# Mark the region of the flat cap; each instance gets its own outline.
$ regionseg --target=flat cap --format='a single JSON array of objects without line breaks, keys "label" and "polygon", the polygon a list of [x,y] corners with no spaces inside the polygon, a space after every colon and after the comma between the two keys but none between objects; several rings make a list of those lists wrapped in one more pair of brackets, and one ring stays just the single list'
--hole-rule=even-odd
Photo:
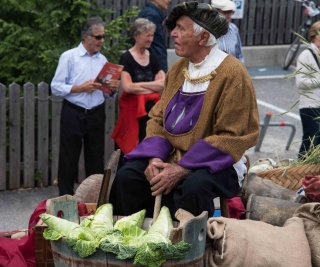
[{"label": "flat cap", "polygon": [[219,12],[209,4],[203,3],[199,3],[195,1],[189,2],[184,2],[173,7],[166,19],[165,22],[166,27],[170,30],[172,30],[175,28],[177,19],[184,15],[189,17],[195,22],[211,33],[217,38],[226,34],[228,30],[228,26],[229,24],[225,16]]},{"label": "flat cap", "polygon": [[214,8],[224,11],[231,11],[229,10],[235,11],[236,9],[236,5],[233,1],[229,0],[212,0],[211,3]]}]

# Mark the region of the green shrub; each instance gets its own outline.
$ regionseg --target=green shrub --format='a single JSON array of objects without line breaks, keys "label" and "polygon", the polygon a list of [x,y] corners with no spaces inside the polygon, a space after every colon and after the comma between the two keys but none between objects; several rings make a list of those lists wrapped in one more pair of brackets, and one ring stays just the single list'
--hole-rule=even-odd
[{"label": "green shrub", "polygon": [[[62,52],[78,45],[81,39],[81,28],[84,21],[89,17],[94,16],[98,16],[102,18],[106,18],[114,11],[100,8],[94,1],[80,0],[57,0],[53,1],[41,0],[2,0],[0,12],[0,54],[1,62],[0,83],[7,86],[14,82],[21,84],[28,82],[36,84],[42,81],[50,83],[56,69],[59,57]],[[131,19],[137,16],[139,9],[135,6],[123,12],[121,16],[112,21],[106,21],[106,31],[107,37],[105,41],[105,46],[101,53],[107,56],[108,60],[113,62],[117,62],[120,55],[120,51],[127,48],[127,32],[129,25]]]}]

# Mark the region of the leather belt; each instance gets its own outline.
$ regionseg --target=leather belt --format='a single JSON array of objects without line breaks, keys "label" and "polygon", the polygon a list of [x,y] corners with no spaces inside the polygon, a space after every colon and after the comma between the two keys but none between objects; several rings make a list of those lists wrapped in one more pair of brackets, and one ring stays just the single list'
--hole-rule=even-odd
[{"label": "leather belt", "polygon": [[72,109],[85,114],[92,114],[96,112],[98,110],[104,106],[104,103],[95,107],[94,107],[90,109],[86,109],[77,105],[74,104],[66,100],[64,100],[64,105],[68,106],[68,107],[72,108]]}]

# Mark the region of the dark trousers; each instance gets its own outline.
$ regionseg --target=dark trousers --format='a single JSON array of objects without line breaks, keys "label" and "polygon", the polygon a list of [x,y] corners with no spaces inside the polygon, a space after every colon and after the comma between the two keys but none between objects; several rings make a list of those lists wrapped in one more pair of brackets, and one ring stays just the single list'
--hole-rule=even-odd
[{"label": "dark trousers", "polygon": [[60,149],[59,156],[58,179],[59,195],[63,195],[68,194],[73,195],[74,191],[74,184],[78,177],[78,165],[81,152],[82,144],[84,145],[85,172],[87,177],[93,174],[103,173],[104,167],[104,147],[105,125],[105,115],[104,104],[87,111],[80,107],[65,101],[64,102],[62,108],[60,130]]},{"label": "dark trousers", "polygon": [[309,152],[309,151],[311,147],[311,142],[313,146],[315,146],[319,145],[320,141],[319,135],[320,113],[320,108],[302,108],[304,109],[300,109],[300,115],[302,124],[303,134],[302,139],[302,143],[299,152],[299,158],[302,158],[305,153]]},{"label": "dark trousers", "polygon": [[[188,211],[197,216],[204,211],[208,211],[208,214],[213,214],[215,209],[213,199],[219,196],[222,196],[230,198],[236,196],[240,189],[237,174],[233,167],[231,167],[212,175],[208,169],[200,169],[190,172],[174,189],[170,194],[162,196],[162,206],[167,206],[170,210],[173,220],[175,212],[180,208]],[[115,215],[129,215],[144,209],[148,210],[146,216],[152,219],[155,199],[151,194],[150,185],[145,176],[144,171],[148,164],[148,160],[134,160],[127,163],[118,171],[111,190],[110,197],[110,201],[113,205]]]}]

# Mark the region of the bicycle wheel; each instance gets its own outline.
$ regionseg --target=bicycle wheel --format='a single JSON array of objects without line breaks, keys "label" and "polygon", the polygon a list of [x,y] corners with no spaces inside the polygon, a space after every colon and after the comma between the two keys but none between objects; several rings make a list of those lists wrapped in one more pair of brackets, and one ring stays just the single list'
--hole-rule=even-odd
[{"label": "bicycle wheel", "polygon": [[288,69],[294,60],[297,55],[301,44],[300,39],[298,36],[296,36],[293,41],[286,55],[284,62],[283,69],[286,70]]}]

